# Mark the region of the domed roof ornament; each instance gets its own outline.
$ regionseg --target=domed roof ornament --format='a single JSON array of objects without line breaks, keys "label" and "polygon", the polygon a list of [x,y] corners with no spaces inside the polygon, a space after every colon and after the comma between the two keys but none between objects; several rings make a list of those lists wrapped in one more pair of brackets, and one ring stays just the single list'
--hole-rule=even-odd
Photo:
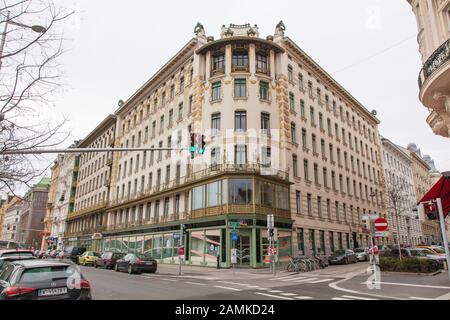
[{"label": "domed roof ornament", "polygon": [[247,35],[250,37],[254,37],[258,34],[257,33],[253,28],[251,28],[247,31]]},{"label": "domed roof ornament", "polygon": [[199,22],[198,21],[194,29],[194,32],[196,36],[205,36],[205,33],[204,26]]},{"label": "domed roof ornament", "polygon": [[226,38],[227,37],[232,37],[234,35],[234,31],[230,28],[227,28],[227,29],[224,34]]}]

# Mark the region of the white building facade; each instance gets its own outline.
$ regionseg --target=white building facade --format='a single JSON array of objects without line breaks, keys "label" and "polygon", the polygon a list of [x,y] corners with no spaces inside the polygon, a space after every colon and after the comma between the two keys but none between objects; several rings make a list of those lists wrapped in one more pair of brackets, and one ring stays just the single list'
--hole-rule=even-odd
[{"label": "white building facade", "polygon": [[404,245],[418,245],[422,240],[422,230],[420,216],[417,210],[417,198],[415,190],[413,167],[413,162],[409,155],[407,150],[393,143],[386,138],[382,138],[383,152],[383,163],[386,189],[385,194],[386,216],[388,222],[390,235],[389,240],[390,244],[397,244],[397,238],[399,235],[400,243]]}]

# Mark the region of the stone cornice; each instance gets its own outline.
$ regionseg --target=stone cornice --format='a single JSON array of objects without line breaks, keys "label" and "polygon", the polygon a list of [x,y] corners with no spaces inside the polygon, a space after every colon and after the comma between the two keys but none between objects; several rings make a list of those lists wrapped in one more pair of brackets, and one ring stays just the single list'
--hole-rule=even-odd
[{"label": "stone cornice", "polygon": [[196,54],[202,54],[214,47],[219,46],[223,46],[234,43],[239,42],[257,43],[273,48],[276,52],[280,53],[284,53],[285,51],[284,49],[272,41],[266,40],[260,38],[252,37],[238,36],[233,37],[223,38],[206,44],[196,51]]},{"label": "stone cornice", "polygon": [[90,133],[81,141],[77,147],[79,148],[88,147],[91,142],[93,141],[111,126],[115,124],[116,122],[116,116],[111,114],[110,114]]}]

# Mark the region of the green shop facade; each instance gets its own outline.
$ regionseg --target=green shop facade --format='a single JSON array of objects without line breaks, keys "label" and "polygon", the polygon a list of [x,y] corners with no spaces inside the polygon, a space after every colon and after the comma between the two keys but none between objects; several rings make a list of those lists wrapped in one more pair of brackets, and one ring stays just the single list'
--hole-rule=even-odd
[{"label": "green shop facade", "polygon": [[[293,220],[291,219],[289,194],[290,182],[277,176],[241,175],[227,173],[210,177],[202,182],[182,185],[178,188],[173,188],[169,193],[185,192],[189,193],[190,213],[183,219],[157,224],[146,224],[122,230],[106,229],[101,233],[101,237],[94,240],[89,235],[69,238],[68,244],[81,246],[101,252],[110,251],[130,253],[147,254],[164,264],[179,264],[178,250],[183,243],[185,257],[184,264],[211,267],[232,268],[231,253],[233,248],[237,249],[237,267],[246,268],[259,268],[268,267],[269,247],[267,224],[267,214],[273,214],[278,237],[277,245],[278,262],[288,261],[294,251],[292,231]],[[208,194],[211,190],[220,197],[217,201],[209,201]],[[185,227],[183,233],[181,228],[182,223]],[[237,239],[231,235],[237,233]],[[151,199],[158,199],[154,195]]]}]

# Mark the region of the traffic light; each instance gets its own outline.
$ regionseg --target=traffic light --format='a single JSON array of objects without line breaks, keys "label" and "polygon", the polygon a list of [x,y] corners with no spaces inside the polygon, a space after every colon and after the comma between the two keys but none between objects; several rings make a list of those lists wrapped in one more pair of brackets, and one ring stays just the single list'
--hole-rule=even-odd
[{"label": "traffic light", "polygon": [[269,229],[269,238],[272,239],[274,238],[274,232],[275,234],[274,229]]},{"label": "traffic light", "polygon": [[196,135],[195,133],[191,133],[191,142],[190,146],[191,158],[193,159],[195,155],[196,149]]},{"label": "traffic light", "polygon": [[206,140],[206,136],[205,135],[201,135],[201,145],[199,151],[199,152],[201,155],[205,154],[206,141],[204,140]]},{"label": "traffic light", "polygon": [[427,216],[429,220],[436,220],[437,218],[437,208],[436,203],[432,202],[430,202],[424,205],[425,214],[427,215]]},{"label": "traffic light", "polygon": [[182,224],[181,225],[181,233],[182,235],[186,235],[187,234],[186,225]]}]

